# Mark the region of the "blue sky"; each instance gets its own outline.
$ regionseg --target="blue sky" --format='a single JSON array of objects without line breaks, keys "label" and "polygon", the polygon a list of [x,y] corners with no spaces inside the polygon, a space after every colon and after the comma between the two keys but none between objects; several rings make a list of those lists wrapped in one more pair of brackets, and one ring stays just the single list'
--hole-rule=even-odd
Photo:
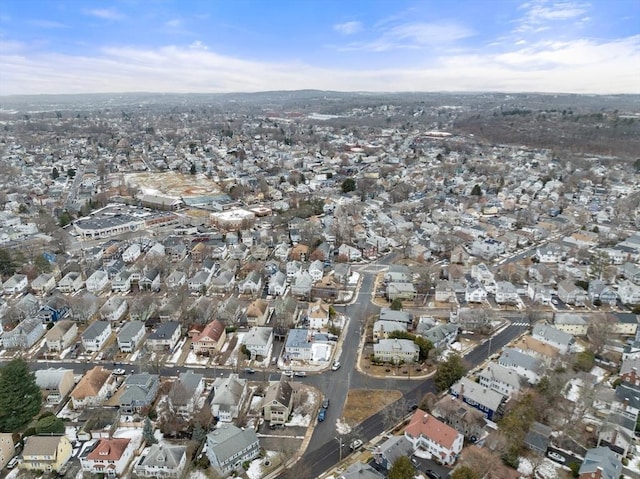
[{"label": "blue sky", "polygon": [[15,94],[115,92],[229,92],[311,88],[347,91],[471,91],[612,93],[640,93],[640,0],[549,1],[545,0],[260,0],[122,0],[100,1],[60,0],[0,0],[0,95]]}]

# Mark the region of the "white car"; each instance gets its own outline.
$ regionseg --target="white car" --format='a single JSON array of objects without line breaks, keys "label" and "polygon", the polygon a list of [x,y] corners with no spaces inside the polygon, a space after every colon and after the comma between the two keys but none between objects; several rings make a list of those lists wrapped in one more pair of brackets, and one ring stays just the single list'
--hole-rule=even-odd
[{"label": "white car", "polygon": [[355,450],[361,447],[363,443],[363,441],[358,439],[351,442],[350,446],[349,446],[351,450]]},{"label": "white car", "polygon": [[118,368],[113,370],[113,375],[123,375],[127,372],[125,370],[121,368]]},{"label": "white car", "polygon": [[294,372],[291,370],[285,370],[283,373],[284,375],[288,377],[292,377],[294,376]]},{"label": "white car", "polygon": [[341,365],[339,361],[335,361],[332,366],[331,368],[334,372],[335,371],[339,369]]},{"label": "white car", "polygon": [[547,454],[548,457],[553,460],[560,463],[564,463],[566,461],[565,457],[558,453],[554,451],[548,451]]}]

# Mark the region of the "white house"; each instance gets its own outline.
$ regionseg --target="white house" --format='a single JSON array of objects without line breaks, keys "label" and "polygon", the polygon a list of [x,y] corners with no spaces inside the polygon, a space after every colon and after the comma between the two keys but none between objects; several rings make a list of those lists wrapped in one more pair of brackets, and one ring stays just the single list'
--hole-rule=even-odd
[{"label": "white house", "polygon": [[340,256],[347,258],[347,260],[352,262],[354,261],[358,261],[362,260],[362,251],[349,245],[343,244],[338,248],[338,256]]},{"label": "white house", "polygon": [[272,348],[274,336],[272,327],[254,327],[245,333],[242,339],[242,342],[250,352],[253,358],[257,356],[264,358],[266,358]]},{"label": "white house", "polygon": [[27,290],[28,284],[28,279],[26,275],[22,274],[15,274],[5,281],[2,285],[4,294],[10,295],[22,293]]},{"label": "white house", "polygon": [[269,295],[276,296],[280,296],[284,294],[286,290],[287,285],[286,278],[285,274],[278,270],[277,272],[270,276],[268,283],[268,291]]},{"label": "white house", "polygon": [[536,384],[539,380],[544,370],[542,364],[539,360],[517,350],[513,348],[505,348],[498,360],[498,364],[506,368],[513,370],[528,380],[532,384]]},{"label": "white house", "polygon": [[116,321],[120,321],[124,316],[128,308],[127,302],[125,298],[118,296],[111,296],[102,306],[99,311],[100,317],[104,320],[113,322]]},{"label": "white house", "polygon": [[117,340],[118,346],[121,352],[125,352],[127,353],[135,351],[144,337],[146,331],[144,323],[141,321],[127,321],[117,334]]},{"label": "white house", "polygon": [[48,273],[43,273],[36,277],[31,284],[31,288],[34,293],[39,295],[43,295],[47,293],[56,287],[56,282],[55,278],[52,274]]},{"label": "white house", "polygon": [[564,331],[557,329],[552,326],[544,324],[536,324],[533,328],[532,333],[532,337],[546,344],[548,344],[558,349],[563,354],[567,354],[570,348],[575,342],[573,335]]},{"label": "white house", "polygon": [[62,351],[70,345],[76,338],[78,331],[77,325],[73,320],[62,319],[64,320],[57,321],[53,327],[45,334],[45,340],[48,351]]},{"label": "white house", "polygon": [[89,352],[96,352],[100,350],[108,339],[112,332],[111,325],[109,321],[96,321],[89,325],[89,327],[81,334],[84,349]]},{"label": "white house", "polygon": [[412,444],[414,451],[422,450],[429,453],[444,465],[453,465],[463,448],[464,436],[453,428],[442,422],[424,411],[417,409],[410,420],[404,431],[404,437]]},{"label": "white house", "polygon": [[640,285],[637,285],[628,280],[623,280],[619,283],[618,290],[618,296],[621,302],[625,304],[633,305],[640,304]]},{"label": "white house", "polygon": [[515,286],[511,282],[505,281],[498,281],[496,285],[495,299],[497,304],[516,304],[519,302],[519,298],[517,290]]},{"label": "white house", "polygon": [[319,260],[315,260],[310,264],[308,268],[308,272],[314,282],[320,281],[324,275],[324,263]]},{"label": "white house", "polygon": [[524,386],[526,382],[516,371],[504,367],[492,361],[487,364],[487,366],[479,375],[479,384],[483,387],[493,390],[507,397],[510,397]]},{"label": "white house", "polygon": [[238,417],[240,411],[244,404],[248,390],[247,385],[247,380],[239,378],[237,374],[232,373],[227,377],[221,377],[216,379],[213,384],[214,392],[214,396],[211,401],[211,413],[222,422],[231,422]]},{"label": "white house", "polygon": [[97,270],[87,278],[86,283],[86,287],[87,291],[94,293],[98,293],[106,289],[109,284],[109,277],[107,272],[103,270]]},{"label": "white house", "polygon": [[89,447],[88,452],[81,455],[80,460],[81,467],[83,471],[95,475],[102,475],[112,478],[119,477],[125,470],[132,458],[137,445],[129,438],[100,438],[95,444]]},{"label": "white house", "polygon": [[557,329],[576,336],[586,336],[588,329],[588,323],[581,314],[575,313],[558,313],[560,312],[554,314],[554,321],[553,326]]},{"label": "white house", "polygon": [[289,359],[303,361],[309,361],[313,358],[312,349],[312,343],[309,337],[309,330],[305,329],[290,329],[287,336],[285,344],[285,357]]},{"label": "white house", "polygon": [[181,477],[186,466],[187,456],[187,446],[163,444],[153,444],[149,449],[144,451],[134,466],[133,470],[136,476],[140,477],[161,478],[168,478],[177,479]]},{"label": "white house", "polygon": [[140,256],[142,252],[139,244],[134,243],[127,247],[126,250],[122,254],[122,258],[124,262],[128,263],[132,263],[136,261]]},{"label": "white house", "polygon": [[80,290],[84,285],[84,281],[81,273],[77,272],[69,272],[60,280],[57,286],[58,290],[64,293],[72,293]]},{"label": "white house", "polygon": [[393,363],[397,362],[402,363],[412,363],[417,361],[419,356],[419,347],[412,340],[406,339],[380,339],[374,346],[374,355],[376,359],[380,361]]},{"label": "white house", "polygon": [[309,328],[313,330],[318,330],[326,328],[328,325],[330,317],[329,312],[329,305],[325,303],[320,299],[315,302],[308,304],[307,315],[309,323]]}]

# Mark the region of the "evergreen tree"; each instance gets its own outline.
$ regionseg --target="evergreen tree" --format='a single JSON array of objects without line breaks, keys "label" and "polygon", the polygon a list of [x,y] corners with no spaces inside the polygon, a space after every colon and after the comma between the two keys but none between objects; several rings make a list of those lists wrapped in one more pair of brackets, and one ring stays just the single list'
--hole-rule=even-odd
[{"label": "evergreen tree", "polygon": [[446,361],[442,362],[438,365],[436,373],[434,377],[434,381],[438,391],[444,391],[448,389],[465,374],[466,370],[460,356],[456,354],[453,354],[448,357]]},{"label": "evergreen tree", "polygon": [[19,358],[8,362],[0,371],[0,432],[14,432],[27,423],[39,412],[42,404],[42,396],[40,390],[35,381],[35,375],[29,371],[27,363],[23,359]]},{"label": "evergreen tree", "polygon": [[63,421],[59,418],[54,415],[48,415],[38,420],[35,428],[37,434],[63,434],[65,431],[65,426]]},{"label": "evergreen tree", "polygon": [[60,176],[59,173],[58,169],[55,167],[53,167],[52,170],[51,176],[54,180],[58,178]]},{"label": "evergreen tree", "polygon": [[401,311],[402,309],[402,300],[398,299],[400,298],[395,298],[392,302],[390,306],[390,309],[396,311]]},{"label": "evergreen tree", "polygon": [[10,276],[14,274],[16,270],[16,266],[14,261],[9,251],[5,249],[0,249],[0,275],[5,276],[5,277]]},{"label": "evergreen tree", "polygon": [[482,192],[481,188],[479,184],[475,184],[471,192],[471,195],[476,196],[482,196]]},{"label": "evergreen tree", "polygon": [[354,179],[352,178],[348,178],[343,181],[341,186],[343,194],[344,193],[348,193],[355,190],[356,188],[356,183]]},{"label": "evergreen tree", "polygon": [[149,417],[146,417],[143,428],[143,439],[148,446],[158,443],[154,435],[153,427],[151,421]]}]

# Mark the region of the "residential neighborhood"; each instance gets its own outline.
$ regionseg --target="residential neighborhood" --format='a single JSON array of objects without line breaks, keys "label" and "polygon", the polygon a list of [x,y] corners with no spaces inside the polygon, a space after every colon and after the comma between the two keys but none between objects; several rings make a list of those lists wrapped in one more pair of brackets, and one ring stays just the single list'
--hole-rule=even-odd
[{"label": "residential neighborhood", "polygon": [[[42,399],[32,416],[0,437],[0,465],[15,474],[56,473],[61,477],[162,477],[322,478],[387,477],[405,462],[415,478],[446,478],[470,469],[478,478],[639,478],[640,343],[640,169],[636,158],[481,140],[462,126],[473,109],[466,98],[454,95],[445,99],[458,106],[425,106],[409,97],[349,99],[332,115],[323,101],[309,100],[311,110],[283,97],[283,107],[256,100],[241,105],[224,99],[224,111],[169,96],[166,103],[124,101],[120,104],[46,106],[40,114],[20,104],[20,114],[1,110],[0,159],[4,172],[0,202],[0,368],[29,368],[25,381],[40,390]],[[637,113],[603,104],[602,124],[625,115],[638,124]],[[497,96],[480,100],[482,109],[515,108],[516,99]],[[593,107],[585,100],[574,114],[585,122]],[[544,106],[539,113],[558,119],[563,114]]]}]

